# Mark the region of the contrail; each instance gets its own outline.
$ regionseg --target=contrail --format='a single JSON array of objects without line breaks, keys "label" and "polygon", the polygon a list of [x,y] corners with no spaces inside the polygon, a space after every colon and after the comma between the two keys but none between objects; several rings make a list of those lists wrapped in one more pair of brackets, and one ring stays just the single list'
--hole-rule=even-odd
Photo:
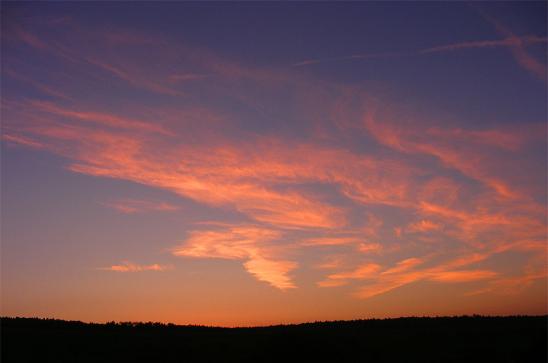
[{"label": "contrail", "polygon": [[422,55],[434,53],[449,52],[458,50],[475,48],[514,47],[520,48],[527,44],[548,43],[548,38],[533,35],[520,37],[513,35],[503,39],[490,40],[470,41],[450,44],[426,48],[411,52],[391,52],[383,53],[361,54],[329,58],[311,59],[306,60],[292,64],[293,67],[300,67],[329,62],[356,60],[364,60],[382,58],[391,58]]}]

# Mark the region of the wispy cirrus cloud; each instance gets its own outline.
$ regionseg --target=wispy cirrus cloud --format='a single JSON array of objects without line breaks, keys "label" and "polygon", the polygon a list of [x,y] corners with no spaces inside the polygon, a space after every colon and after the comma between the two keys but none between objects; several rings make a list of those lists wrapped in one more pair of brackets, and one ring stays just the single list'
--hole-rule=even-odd
[{"label": "wispy cirrus cloud", "polygon": [[71,100],[71,97],[65,93],[53,88],[42,82],[40,82],[25,75],[17,73],[10,69],[6,68],[2,70],[2,73],[12,78],[26,83],[31,85],[43,93],[58,99]]},{"label": "wispy cirrus cloud", "polygon": [[450,270],[450,265],[441,265],[436,267],[424,268],[419,267],[427,261],[427,259],[414,257],[400,261],[394,266],[384,270],[379,265],[368,263],[360,266],[352,271],[328,275],[327,279],[317,283],[319,287],[334,287],[346,284],[351,280],[364,280],[370,282],[357,289],[354,295],[359,298],[366,299],[382,294],[386,293],[400,287],[419,281],[431,281],[443,283],[462,283],[485,280],[491,280],[499,274],[494,271],[474,269],[475,270]]},{"label": "wispy cirrus cloud", "polygon": [[417,56],[439,53],[451,52],[470,49],[493,48],[501,47],[510,49],[514,49],[514,55],[519,64],[532,71],[540,75],[540,63],[529,55],[524,49],[524,46],[536,44],[543,44],[548,43],[548,38],[540,36],[532,35],[523,36],[519,37],[510,32],[505,27],[502,34],[508,36],[507,38],[491,40],[480,40],[459,42],[431,47],[414,51],[406,52],[392,52],[382,53],[360,54],[328,58],[321,58],[304,60],[293,64],[292,67],[300,67],[313,65],[317,64],[344,61],[395,58]]},{"label": "wispy cirrus cloud", "polygon": [[155,132],[166,135],[170,135],[170,133],[160,126],[154,123],[131,119],[107,113],[76,110],[61,107],[51,102],[33,100],[29,106],[34,107],[39,110],[53,115],[81,121],[104,124],[106,126],[118,128],[129,129],[134,131]]},{"label": "wispy cirrus cloud", "polygon": [[[371,106],[370,95],[353,87],[323,82],[285,71],[246,66],[209,52],[164,40],[156,42],[128,33],[110,39],[104,34],[85,35],[90,51],[73,46],[83,30],[77,30],[66,44],[43,42],[29,32],[19,35],[34,50],[75,67],[77,78],[99,88],[93,100],[56,97],[55,103],[42,98],[4,99],[3,141],[55,153],[68,160],[68,170],[86,175],[118,179],[168,191],[180,198],[234,213],[238,222],[216,221],[195,225],[172,251],[174,255],[187,258],[229,259],[237,262],[258,280],[282,290],[297,288],[294,272],[306,266],[301,257],[313,251],[327,271],[319,287],[356,285],[356,297],[367,298],[419,280],[446,283],[484,282],[495,290],[494,278],[505,278],[502,271],[470,266],[507,251],[518,251],[528,257],[540,255],[545,236],[545,213],[535,188],[544,188],[541,178],[520,178],[516,170],[529,171],[530,144],[542,145],[537,126],[525,123],[517,127],[449,127],[428,114],[423,119],[399,118]],[[109,206],[125,213],[173,210],[173,205],[135,199],[108,202]],[[130,107],[114,107],[111,86],[95,81],[106,78],[127,91],[150,92]],[[428,53],[480,47],[515,46],[505,39],[499,41],[455,44]],[[159,67],[149,70],[147,61],[134,56],[136,44],[156,56]],[[157,270],[153,267],[127,263],[107,268],[122,272]],[[431,262],[429,258],[433,253],[463,256]],[[398,104],[381,99],[382,109],[398,109]],[[121,46],[115,53],[99,39]],[[62,84],[46,86],[65,94]],[[420,243],[427,237],[433,243]]]},{"label": "wispy cirrus cloud", "polygon": [[400,57],[408,55],[409,54],[404,53],[390,52],[385,53],[381,53],[361,54],[356,54],[348,56],[335,57],[331,58],[310,59],[295,63],[291,66],[295,67],[299,67],[311,65],[321,63],[342,61],[357,60],[381,59],[385,58]]},{"label": "wispy cirrus cloud", "polygon": [[[421,127],[420,123],[415,124],[413,128],[406,128],[400,124],[388,122],[380,122],[373,117],[365,117],[364,124],[368,131],[381,143],[396,150],[406,153],[426,154],[436,158],[448,167],[455,169],[471,178],[480,181],[498,193],[501,197],[512,198],[518,197],[519,191],[513,190],[504,179],[496,174],[500,171],[495,171],[497,164],[492,158],[501,153],[485,151],[491,147],[500,147],[514,149],[526,139],[526,135],[503,133],[488,130],[480,131],[442,131],[438,128]],[[470,135],[461,140],[469,146],[463,150],[458,142],[460,137],[452,138],[454,133]],[[502,134],[499,141],[492,141],[498,134]]]},{"label": "wispy cirrus cloud", "polygon": [[432,221],[430,220],[424,219],[417,222],[411,224],[407,226],[407,231],[410,232],[427,232],[439,229],[443,227],[439,224]]},{"label": "wispy cirrus cloud", "polygon": [[543,81],[547,81],[546,76],[547,75],[546,70],[547,65],[542,63],[528,52],[525,46],[529,43],[538,42],[545,43],[548,41],[546,37],[520,37],[515,34],[508,28],[496,19],[483,11],[479,11],[483,18],[493,25],[499,34],[505,36],[508,43],[508,46],[511,51],[514,58],[519,65]]},{"label": "wispy cirrus cloud", "polygon": [[279,289],[284,290],[296,287],[289,274],[293,270],[297,267],[297,262],[285,260],[278,256],[280,249],[271,243],[283,236],[277,230],[250,225],[243,225],[215,230],[199,231],[192,231],[182,246],[173,249],[173,255],[180,256],[202,258],[214,258],[238,260],[242,261],[245,269],[259,280],[264,281]]},{"label": "wispy cirrus cloud", "polygon": [[11,144],[19,145],[34,148],[42,148],[45,146],[41,143],[33,140],[27,137],[23,137],[21,136],[4,133],[3,135],[2,133],[2,140],[3,140]]},{"label": "wispy cirrus cloud", "polygon": [[100,203],[108,207],[116,210],[122,213],[131,214],[138,213],[155,211],[164,212],[170,212],[178,210],[180,208],[178,206],[165,202],[153,201],[149,200],[131,199],[121,199],[112,201]]},{"label": "wispy cirrus cloud", "polygon": [[147,265],[141,265],[133,263],[128,261],[125,261],[120,264],[108,267],[98,268],[101,270],[117,272],[139,272],[152,271],[159,272],[169,270],[173,268],[171,266],[155,264]]},{"label": "wispy cirrus cloud", "polygon": [[548,39],[545,37],[531,35],[520,37],[513,36],[502,39],[492,40],[472,41],[456,43],[427,48],[419,51],[422,54],[442,52],[455,51],[464,49],[477,48],[509,47],[519,46],[529,44],[547,43]]},{"label": "wispy cirrus cloud", "polygon": [[497,48],[506,48],[510,50],[514,58],[519,65],[542,80],[546,80],[546,64],[542,63],[525,50],[527,46],[538,44],[544,44],[548,43],[548,37],[533,35],[518,36],[508,29],[495,19],[485,14],[482,14],[488,21],[493,24],[499,33],[506,37],[501,39],[463,41],[454,43],[435,46],[408,52],[394,52],[382,53],[360,54],[327,58],[317,58],[304,60],[291,65],[294,67],[302,67],[326,63],[357,60],[364,60],[408,57],[413,56],[421,56],[442,53],[453,52],[472,49]]},{"label": "wispy cirrus cloud", "polygon": [[356,291],[355,296],[362,299],[366,299],[386,293],[400,287],[416,282],[424,280],[446,283],[460,283],[485,280],[493,279],[497,274],[496,272],[487,270],[464,270],[462,271],[425,271],[411,272],[404,274],[384,277],[372,284],[366,285],[361,287]]},{"label": "wispy cirrus cloud", "polygon": [[180,74],[173,74],[169,76],[169,80],[174,83],[181,82],[200,80],[213,76],[211,74],[207,74],[187,73],[182,73]]}]

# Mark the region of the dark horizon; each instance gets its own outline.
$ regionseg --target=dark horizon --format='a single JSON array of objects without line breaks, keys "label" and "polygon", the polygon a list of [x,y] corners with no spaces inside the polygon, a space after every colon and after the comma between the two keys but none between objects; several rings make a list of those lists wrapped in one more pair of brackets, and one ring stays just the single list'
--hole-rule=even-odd
[{"label": "dark horizon", "polygon": [[25,319],[0,319],[2,346],[2,362],[98,362],[119,362],[123,361],[142,362],[278,362],[282,360],[324,362],[445,362],[498,362],[543,363],[547,357],[547,317],[486,317],[471,316],[447,318],[410,318],[333,322],[320,322],[307,324],[249,328],[226,328],[195,326],[162,325],[150,323],[136,324],[129,323],[115,324],[88,324],[55,320]]},{"label": "dark horizon", "polygon": [[72,320],[59,319],[54,317],[0,316],[0,320],[5,319],[12,319],[48,321],[67,323],[73,323],[87,325],[95,325],[102,326],[106,325],[129,326],[133,324],[138,326],[150,324],[157,325],[179,327],[199,327],[208,328],[231,329],[244,329],[263,328],[319,324],[342,323],[349,323],[373,321],[416,319],[458,319],[462,318],[467,319],[473,318],[488,319],[523,318],[545,318],[548,325],[548,314],[532,315],[522,315],[518,314],[514,315],[493,315],[471,314],[463,314],[465,315],[429,316],[406,316],[377,318],[373,317],[369,317],[341,320],[329,320],[307,321],[292,323],[277,323],[270,325],[236,326],[205,325],[189,323],[178,324],[170,322],[152,321],[108,321],[100,322],[94,321]]}]

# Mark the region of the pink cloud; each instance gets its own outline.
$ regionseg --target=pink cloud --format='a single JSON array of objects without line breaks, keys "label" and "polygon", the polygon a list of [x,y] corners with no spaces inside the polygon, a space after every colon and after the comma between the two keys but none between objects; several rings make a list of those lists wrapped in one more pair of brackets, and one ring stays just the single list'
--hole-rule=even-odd
[{"label": "pink cloud", "polygon": [[288,274],[297,267],[297,263],[292,261],[275,261],[259,257],[255,257],[246,261],[244,264],[245,269],[259,280],[264,281],[279,289],[284,290],[297,287],[296,286],[289,276]]},{"label": "pink cloud", "polygon": [[423,280],[427,280],[444,283],[462,283],[490,279],[495,278],[498,274],[494,271],[480,270],[456,271],[437,271],[433,269],[421,271],[417,271],[391,275],[385,275],[372,284],[365,285],[359,288],[354,294],[357,298],[366,299],[386,293],[402,286]]},{"label": "pink cloud", "polygon": [[[113,53],[97,44],[97,39],[90,36],[94,57],[67,46],[48,45],[49,51],[30,38],[26,42],[73,63],[86,74],[102,77],[115,76],[126,87],[147,90],[177,99],[168,106],[132,105],[131,112],[120,107],[115,114],[98,101],[77,103],[70,99],[58,103],[35,100],[8,103],[5,121],[8,142],[50,151],[69,159],[69,169],[78,173],[128,181],[171,192],[176,196],[232,212],[240,218],[239,223],[207,222],[192,230],[173,254],[189,258],[222,258],[236,261],[255,278],[283,290],[297,287],[291,272],[302,266],[298,258],[312,248],[325,254],[340,253],[338,261],[323,261],[315,265],[333,269],[317,286],[326,287],[357,283],[356,296],[371,297],[416,281],[444,283],[488,282],[503,277],[499,272],[469,267],[503,251],[518,251],[529,256],[539,255],[545,242],[545,211],[528,188],[515,182],[513,169],[525,158],[531,132],[525,123],[518,131],[506,128],[476,129],[449,127],[408,118],[406,123],[370,110],[369,94],[343,85],[332,85],[284,71],[247,67],[206,51],[168,43],[148,42],[162,64],[170,64],[175,54],[184,54],[181,69],[159,67],[149,71],[144,63],[121,51]],[[279,130],[259,132],[231,108],[190,106],[183,89],[190,83],[199,83],[200,90],[216,101],[231,101],[267,118],[278,114],[277,98],[291,99],[286,116],[298,121],[304,132],[288,135]],[[174,205],[141,200],[123,200],[106,203],[111,207],[125,213],[174,210]],[[126,33],[109,42],[128,48],[140,40]],[[430,231],[440,235],[440,243],[428,247],[418,239]],[[456,49],[493,46],[511,46],[507,44],[472,43],[451,46]],[[430,252],[456,256],[434,264]],[[147,270],[129,263],[112,268],[128,271]],[[201,75],[212,75],[213,81],[185,82],[201,79]],[[398,262],[385,265],[379,262],[384,259]],[[357,138],[361,147],[352,145]],[[396,103],[385,107],[397,109]]]},{"label": "pink cloud", "polygon": [[359,243],[360,239],[358,237],[338,236],[333,236],[331,237],[322,237],[306,239],[300,243],[304,246],[325,246],[350,245]]},{"label": "pink cloud", "polygon": [[165,271],[172,268],[169,266],[161,265],[157,264],[145,265],[140,265],[136,264],[126,261],[121,264],[117,265],[113,265],[109,267],[103,268],[99,268],[102,270],[106,270],[116,272],[133,272],[154,271],[158,272]]},{"label": "pink cloud", "polygon": [[180,208],[169,203],[163,202],[144,200],[124,199],[114,201],[102,203],[104,205],[110,208],[112,208],[120,212],[129,214],[145,212],[152,211],[157,211],[166,212],[175,211]]},{"label": "pink cloud", "polygon": [[384,53],[359,54],[347,56],[335,57],[331,58],[311,59],[295,63],[291,66],[295,67],[299,67],[311,65],[321,63],[339,61],[360,60],[364,60],[382,58],[401,57],[409,54],[393,52],[388,52]]},{"label": "pink cloud", "polygon": [[407,226],[406,230],[412,233],[417,232],[421,232],[421,233],[433,231],[441,229],[442,227],[441,225],[430,220],[424,219],[417,222],[411,224]]},{"label": "pink cloud", "polygon": [[318,269],[326,269],[330,270],[333,269],[337,269],[345,266],[346,264],[345,260],[346,256],[344,255],[328,255],[323,258],[321,262],[315,265],[314,267]]},{"label": "pink cloud", "polygon": [[213,75],[205,74],[187,73],[183,73],[181,74],[173,74],[169,76],[169,80],[174,83],[181,82],[191,81],[204,79],[205,78],[211,77]]},{"label": "pink cloud", "polygon": [[318,286],[323,287],[331,287],[340,286],[348,283],[348,280],[359,279],[371,279],[377,277],[381,266],[377,264],[373,263],[369,263],[360,266],[354,270],[350,271],[335,273],[328,275],[326,280],[320,281],[317,284]]},{"label": "pink cloud", "polygon": [[524,44],[547,43],[547,37],[531,36],[517,37],[513,36],[508,38],[493,40],[472,41],[456,43],[445,45],[429,48],[420,51],[418,52],[423,54],[440,52],[455,51],[464,49],[477,48],[508,47],[515,47]]},{"label": "pink cloud", "polygon": [[130,119],[114,115],[101,112],[89,112],[63,108],[50,102],[38,101],[30,101],[31,106],[35,107],[39,110],[56,115],[79,120],[104,124],[104,125],[112,127],[127,129],[150,132],[157,132],[165,135],[169,135],[171,134],[159,125],[152,123],[148,123],[143,121]]},{"label": "pink cloud", "polygon": [[35,80],[22,74],[17,73],[10,69],[3,69],[2,72],[15,79],[22,81],[31,85],[42,92],[50,96],[65,100],[71,100],[71,97],[66,94],[43,83]]},{"label": "pink cloud", "polygon": [[494,48],[499,47],[508,48],[519,65],[544,81],[546,78],[546,66],[529,54],[525,49],[526,45],[540,44],[544,44],[548,43],[548,38],[534,35],[523,36],[519,37],[490,17],[486,16],[491,22],[495,24],[500,33],[507,37],[502,39],[467,41],[441,45],[405,53],[403,52],[394,52],[371,54],[361,54],[328,58],[309,59],[295,63],[291,66],[298,67],[309,66],[329,62],[337,62],[355,60],[366,60],[370,59],[399,57],[416,56],[459,51],[463,50],[472,49]]},{"label": "pink cloud", "polygon": [[[442,162],[445,166],[459,171],[467,176],[483,183],[498,193],[501,197],[510,198],[519,198],[520,191],[515,190],[494,171],[494,166],[499,164],[493,158],[494,153],[489,151],[483,146],[475,146],[478,140],[482,144],[501,146],[502,145],[506,148],[514,149],[521,141],[516,140],[518,136],[496,131],[457,131],[458,134],[474,135],[462,141],[468,143],[468,148],[462,148],[456,139],[448,136],[455,134],[455,131],[445,131],[438,128],[425,128],[421,131],[421,124],[416,125],[412,128],[405,128],[394,123],[385,122],[381,123],[373,117],[368,117],[363,121],[367,129],[379,142],[389,147],[405,153],[430,155]],[[429,133],[434,133],[439,136],[446,135],[441,138],[433,138],[425,136]],[[502,141],[494,142],[490,140],[496,135]]]},{"label": "pink cloud", "polygon": [[380,253],[383,249],[382,245],[378,243],[359,243],[357,247],[358,251],[365,254],[376,253]]},{"label": "pink cloud", "polygon": [[102,69],[131,84],[141,88],[147,89],[153,92],[173,96],[183,96],[184,93],[169,87],[164,86],[162,83],[147,79],[146,77],[139,73],[131,73],[121,67],[93,58],[89,57],[84,60]]},{"label": "pink cloud", "polygon": [[505,36],[513,56],[519,65],[540,79],[546,82],[546,64],[543,64],[527,52],[525,45],[529,43],[547,43],[547,37],[538,37],[534,36],[524,37],[520,37],[515,34],[498,20],[484,12],[480,11],[480,14],[491,24],[492,24],[499,34]]},{"label": "pink cloud", "polygon": [[461,271],[446,271],[434,273],[428,278],[434,281],[443,282],[462,282],[475,281],[479,280],[492,278],[498,275],[495,271],[481,270],[463,270]]},{"label": "pink cloud", "polygon": [[358,288],[352,295],[362,299],[367,299],[377,295],[383,294],[405,285],[420,281],[432,281],[440,283],[463,283],[475,281],[492,280],[500,275],[497,272],[489,270],[454,270],[458,266],[464,266],[479,261],[477,258],[473,259],[468,258],[457,261],[452,261],[444,262],[434,267],[422,267],[428,260],[428,258],[413,257],[397,262],[395,266],[384,270],[380,265],[368,263],[361,265],[355,271],[336,273],[328,275],[327,279],[319,282],[317,286],[324,287],[333,287],[347,284],[352,279],[369,281],[369,283]]},{"label": "pink cloud", "polygon": [[424,260],[420,258],[414,257],[413,258],[409,258],[398,262],[395,267],[393,267],[382,272],[382,274],[392,274],[405,272],[425,262],[424,261]]},{"label": "pink cloud", "polygon": [[44,146],[42,143],[38,142],[26,137],[23,137],[15,135],[6,134],[2,134],[2,140],[4,140],[8,142],[8,143],[17,144],[28,147],[35,148],[43,148]]},{"label": "pink cloud", "polygon": [[266,282],[280,290],[284,290],[296,287],[289,274],[293,270],[297,267],[298,263],[280,258],[278,248],[271,243],[282,237],[281,232],[257,226],[234,226],[215,230],[193,231],[182,245],[173,250],[173,255],[198,258],[215,258],[237,260],[242,261],[245,269],[259,280]]}]

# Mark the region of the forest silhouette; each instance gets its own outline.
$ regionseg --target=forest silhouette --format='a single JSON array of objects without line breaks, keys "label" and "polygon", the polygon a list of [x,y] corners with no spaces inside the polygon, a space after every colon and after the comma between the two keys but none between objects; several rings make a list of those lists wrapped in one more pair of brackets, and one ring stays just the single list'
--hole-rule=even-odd
[{"label": "forest silhouette", "polygon": [[14,362],[271,362],[290,361],[313,362],[317,361],[336,362],[547,362],[547,338],[548,316],[486,317],[475,315],[455,317],[410,317],[404,318],[322,322],[247,328],[228,328],[154,323],[114,322],[102,324],[35,318],[1,318],[1,361],[5,363]]}]

